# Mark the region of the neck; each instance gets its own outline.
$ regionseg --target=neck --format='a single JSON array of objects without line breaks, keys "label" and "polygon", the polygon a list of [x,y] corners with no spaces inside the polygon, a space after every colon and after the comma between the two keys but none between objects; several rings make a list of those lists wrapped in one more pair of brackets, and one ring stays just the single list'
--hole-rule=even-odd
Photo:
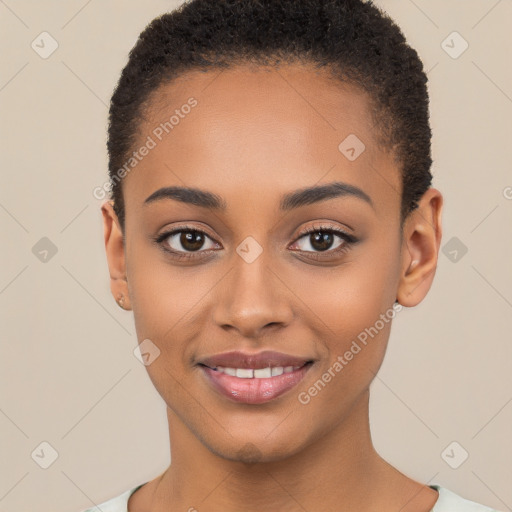
[{"label": "neck", "polygon": [[[242,510],[249,512],[271,509],[283,511],[350,510],[368,511],[376,509],[375,505],[386,496],[389,503],[390,496],[408,481],[414,483],[389,465],[376,452],[371,441],[368,406],[369,393],[365,392],[355,404],[346,421],[342,421],[305,448],[283,459],[251,463],[229,460],[215,453],[204,445],[169,408],[168,415],[172,463],[163,475],[153,496],[152,510],[169,512],[176,510],[233,512]],[[414,490],[409,486],[411,495]]]}]

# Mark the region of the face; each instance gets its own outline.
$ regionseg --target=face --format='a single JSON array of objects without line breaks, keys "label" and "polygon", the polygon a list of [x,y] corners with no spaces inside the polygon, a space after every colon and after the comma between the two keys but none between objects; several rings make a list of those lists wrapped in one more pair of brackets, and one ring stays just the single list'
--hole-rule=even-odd
[{"label": "face", "polygon": [[[169,409],[169,419],[184,426],[211,451],[228,459],[243,460],[249,442],[256,447],[259,460],[276,460],[300,451],[328,432],[369,419],[355,412],[367,398],[368,388],[383,359],[393,317],[400,313],[394,302],[406,285],[413,289],[404,272],[414,258],[414,248],[400,237],[401,178],[397,164],[377,143],[368,96],[354,87],[330,80],[327,75],[302,66],[289,65],[280,69],[243,67],[206,73],[191,72],[157,90],[145,115],[134,150],[146,145],[149,149],[124,179],[126,245],[122,247],[119,227],[114,223],[110,232],[109,265],[117,287],[126,284],[139,342],[146,340],[155,359],[145,368]],[[425,295],[430,281],[418,275],[416,286]],[[244,353],[240,358],[214,357],[234,350]],[[427,271],[428,254],[415,261]],[[187,193],[170,187],[187,187],[203,194]],[[280,353],[255,359],[265,350]],[[212,369],[219,366],[231,368],[226,371]],[[247,368],[259,369],[258,377]],[[106,219],[113,213],[104,209]]]}]

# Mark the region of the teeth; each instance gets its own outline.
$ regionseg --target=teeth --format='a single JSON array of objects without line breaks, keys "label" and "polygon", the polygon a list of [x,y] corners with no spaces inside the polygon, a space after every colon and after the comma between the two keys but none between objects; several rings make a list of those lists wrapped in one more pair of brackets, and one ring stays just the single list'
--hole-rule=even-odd
[{"label": "teeth", "polygon": [[269,367],[258,369],[236,368],[232,368],[219,366],[214,369],[220,372],[231,376],[235,376],[239,378],[268,378],[281,375],[284,373],[290,373],[295,370],[301,368],[301,366],[273,367]]},{"label": "teeth", "polygon": [[257,378],[270,378],[272,375],[270,366],[266,368],[260,369],[255,369],[254,372],[254,377]]},{"label": "teeth", "polygon": [[242,368],[244,369],[237,368],[236,371],[236,377],[241,378],[253,378],[254,374],[253,376],[254,371],[252,369],[248,369]]}]

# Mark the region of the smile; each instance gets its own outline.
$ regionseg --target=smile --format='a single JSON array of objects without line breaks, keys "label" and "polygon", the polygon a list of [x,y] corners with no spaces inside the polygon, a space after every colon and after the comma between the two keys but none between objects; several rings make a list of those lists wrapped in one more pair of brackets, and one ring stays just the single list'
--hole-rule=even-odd
[{"label": "smile", "polygon": [[313,363],[309,361],[300,366],[282,366],[258,368],[239,368],[218,366],[213,368],[203,365],[199,365],[209,385],[223,396],[233,401],[248,404],[262,404],[278,397],[295,387],[306,375]]},{"label": "smile", "polygon": [[246,368],[232,368],[219,366],[212,369],[226,374],[232,376],[240,378],[268,378],[278,376],[284,373],[290,373],[300,368],[302,366],[288,366],[284,367],[280,366],[276,367],[270,367],[256,369]]}]

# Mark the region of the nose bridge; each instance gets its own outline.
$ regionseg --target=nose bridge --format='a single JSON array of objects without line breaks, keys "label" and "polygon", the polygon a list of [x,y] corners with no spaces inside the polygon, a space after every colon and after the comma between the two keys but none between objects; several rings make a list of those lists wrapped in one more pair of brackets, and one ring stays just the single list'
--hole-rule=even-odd
[{"label": "nose bridge", "polygon": [[215,309],[214,320],[221,327],[231,326],[247,337],[257,336],[259,331],[264,327],[270,324],[285,324],[289,322],[291,317],[290,305],[286,303],[286,299],[282,289],[271,270],[272,266],[271,262],[273,257],[270,250],[265,247],[254,238],[249,236],[238,245],[232,255],[232,269],[226,277],[226,281],[221,290]]}]

